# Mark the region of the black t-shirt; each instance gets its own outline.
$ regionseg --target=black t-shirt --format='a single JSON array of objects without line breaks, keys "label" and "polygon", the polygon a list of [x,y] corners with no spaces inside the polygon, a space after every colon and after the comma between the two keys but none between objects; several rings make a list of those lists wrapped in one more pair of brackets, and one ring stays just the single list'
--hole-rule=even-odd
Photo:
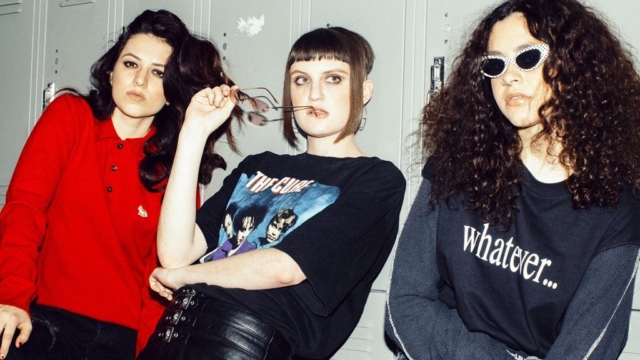
[{"label": "black t-shirt", "polygon": [[[438,269],[442,278],[439,287],[439,299],[449,307],[457,310],[468,329],[486,333],[513,349],[544,358],[562,328],[564,314],[592,258],[600,252],[616,246],[640,243],[640,204],[628,188],[623,191],[617,207],[593,207],[579,211],[572,207],[571,196],[564,182],[549,184],[538,182],[525,166],[521,165],[522,194],[516,201],[516,210],[511,228],[504,232],[483,222],[477,214],[466,211],[461,207],[454,211],[445,204],[441,205],[437,229],[437,253]],[[432,170],[428,164],[422,175],[430,180]]]},{"label": "black t-shirt", "polygon": [[196,289],[214,298],[240,305],[259,315],[275,326],[289,341],[298,355],[311,358],[323,358],[335,351],[346,339],[360,318],[373,281],[381,270],[394,244],[406,182],[399,170],[392,163],[375,158],[333,158],[302,154],[294,156],[266,153],[247,157],[225,180],[221,190],[204,204],[197,214],[197,223],[207,239],[209,255],[219,249],[234,248],[237,254],[257,248],[275,247],[291,256],[301,268],[307,279],[299,285],[277,289],[254,291],[239,289],[228,289],[200,284]]}]

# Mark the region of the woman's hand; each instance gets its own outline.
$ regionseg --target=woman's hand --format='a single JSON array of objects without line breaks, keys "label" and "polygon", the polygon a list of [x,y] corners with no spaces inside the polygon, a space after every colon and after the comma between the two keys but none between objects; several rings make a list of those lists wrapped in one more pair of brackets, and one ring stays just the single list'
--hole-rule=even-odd
[{"label": "woman's hand", "polygon": [[28,340],[32,330],[32,325],[31,320],[27,312],[17,307],[6,305],[0,305],[0,332],[2,332],[2,341],[0,347],[0,353],[2,360],[6,357],[10,348],[10,344],[16,330],[20,332],[16,339],[15,346],[18,348]]},{"label": "woman's hand", "polygon": [[203,89],[194,95],[186,111],[184,126],[195,127],[207,134],[207,136],[214,131],[228,119],[235,105],[235,98],[232,94],[232,90],[238,89],[236,85],[232,88],[226,85],[216,87]]},{"label": "woman's hand", "polygon": [[161,296],[171,301],[172,297],[173,291],[187,284],[185,284],[179,281],[177,272],[181,269],[166,269],[161,267],[157,267],[152,273],[149,280],[151,289],[157,292]]}]

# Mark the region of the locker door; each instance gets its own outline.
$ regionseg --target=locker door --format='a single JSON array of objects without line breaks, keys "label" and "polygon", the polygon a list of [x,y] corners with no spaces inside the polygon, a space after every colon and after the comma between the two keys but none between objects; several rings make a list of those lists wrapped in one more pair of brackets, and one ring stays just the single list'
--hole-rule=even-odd
[{"label": "locker door", "polygon": [[47,34],[47,41],[45,46],[44,84],[54,83],[56,90],[65,87],[73,87],[82,92],[86,92],[89,86],[89,74],[91,65],[108,49],[108,42],[117,34],[109,26],[109,18],[114,15],[110,10],[110,2],[106,0],[59,0],[48,2],[46,30]]},{"label": "locker door", "polygon": [[[208,35],[216,44],[222,55],[225,68],[231,78],[242,88],[266,87],[274,96],[278,102],[282,104],[282,94],[285,64],[290,47],[297,37],[301,27],[307,32],[308,18],[301,12],[308,0],[297,1],[281,0],[266,2],[258,0],[246,0],[242,2],[215,3],[208,11],[209,24],[200,30],[201,34]],[[282,135],[280,122],[276,121],[260,128],[247,122],[241,130],[236,128],[238,144],[242,153],[238,155],[231,152],[222,140],[217,149],[228,162],[228,171],[232,170],[246,155],[269,151],[277,153],[293,153],[294,149],[290,148]],[[214,194],[225,175],[222,171],[216,170],[212,183],[207,190],[207,196]],[[270,119],[278,119],[282,114],[274,109],[264,114]],[[254,96],[269,96],[264,90],[248,90],[247,93]],[[305,151],[304,140],[299,150]]]},{"label": "locker door", "polygon": [[122,14],[122,20],[120,20],[120,26],[128,24],[137,16],[147,9],[155,11],[162,9],[170,11],[177,15],[186,25],[192,31],[198,31],[196,25],[196,17],[202,24],[203,17],[207,17],[205,13],[201,9],[212,6],[211,1],[206,2],[193,0],[164,0],[151,2],[143,0],[110,0],[118,9],[118,14]]},{"label": "locker door", "polygon": [[37,89],[39,69],[36,65],[36,60],[40,55],[39,47],[42,43],[44,30],[41,24],[46,5],[43,1],[30,1],[6,0],[0,2],[0,39],[0,65],[0,86],[0,99],[2,99],[2,112],[0,112],[0,210],[5,203],[5,195],[16,163],[29,133],[30,127],[35,121],[39,115],[41,110],[37,105],[42,93]]}]

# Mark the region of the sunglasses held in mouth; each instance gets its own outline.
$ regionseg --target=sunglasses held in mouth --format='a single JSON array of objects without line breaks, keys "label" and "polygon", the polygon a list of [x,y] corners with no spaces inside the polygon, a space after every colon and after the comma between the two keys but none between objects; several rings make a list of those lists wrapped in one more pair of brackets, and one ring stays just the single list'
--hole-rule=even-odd
[{"label": "sunglasses held in mouth", "polygon": [[494,55],[488,55],[483,57],[480,71],[485,76],[489,78],[496,78],[502,76],[506,71],[508,64],[510,63],[514,65],[519,69],[526,72],[534,70],[542,64],[547,57],[549,52],[549,46],[546,44],[538,44],[536,45],[528,46],[517,53],[509,57],[505,57]]},{"label": "sunglasses held in mouth", "polygon": [[[306,109],[313,109],[312,106],[275,106],[267,96],[258,96],[252,97],[243,92],[247,90],[265,90],[277,105],[279,103],[269,90],[263,87],[257,87],[255,88],[249,88],[237,89],[234,94],[237,103],[240,104],[246,102],[249,104],[253,111],[248,113],[249,123],[259,126],[263,126],[270,122],[280,121],[284,119],[269,119],[259,113],[265,113],[272,109],[281,110],[289,112]],[[259,98],[263,98],[265,100],[257,99]]]}]

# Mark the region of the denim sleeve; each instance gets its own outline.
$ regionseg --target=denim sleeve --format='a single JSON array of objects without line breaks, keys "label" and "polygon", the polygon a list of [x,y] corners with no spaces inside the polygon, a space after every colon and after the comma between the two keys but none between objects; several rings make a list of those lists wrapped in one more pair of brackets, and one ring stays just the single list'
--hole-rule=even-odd
[{"label": "denim sleeve", "polygon": [[468,331],[456,310],[452,310],[438,300],[437,284],[440,278],[436,263],[436,235],[438,215],[438,208],[429,210],[428,202],[431,184],[424,178],[402,232],[395,254],[387,301],[386,332],[410,360],[429,359],[514,359],[509,354],[505,345],[483,333]]},{"label": "denim sleeve", "polygon": [[626,344],[632,303],[634,277],[637,271],[640,260],[640,253],[637,246],[626,245],[605,250],[593,258],[577,290],[568,307],[561,332],[545,359],[549,360],[562,359],[596,359],[600,360],[617,359]]}]

